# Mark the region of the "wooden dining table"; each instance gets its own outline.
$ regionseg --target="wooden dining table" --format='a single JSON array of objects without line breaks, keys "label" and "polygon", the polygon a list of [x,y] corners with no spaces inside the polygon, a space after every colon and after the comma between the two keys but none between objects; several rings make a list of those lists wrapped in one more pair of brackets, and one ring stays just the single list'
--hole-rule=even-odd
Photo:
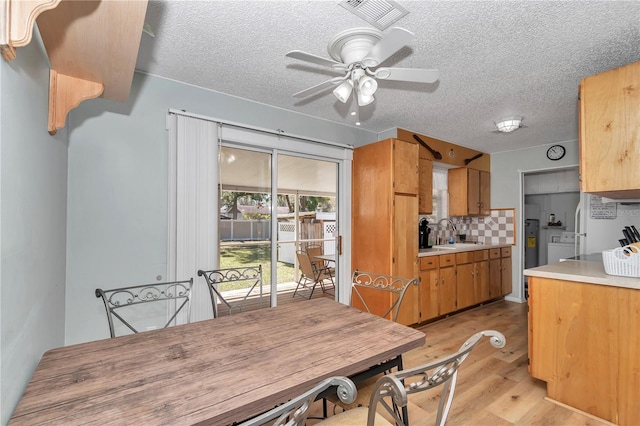
[{"label": "wooden dining table", "polygon": [[52,423],[59,424],[156,424],[189,425],[194,424],[227,425],[252,417],[304,392],[323,379],[337,375],[351,376],[424,344],[424,333],[325,298],[310,300],[157,330],[54,349],[44,353],[10,421],[12,425]]}]

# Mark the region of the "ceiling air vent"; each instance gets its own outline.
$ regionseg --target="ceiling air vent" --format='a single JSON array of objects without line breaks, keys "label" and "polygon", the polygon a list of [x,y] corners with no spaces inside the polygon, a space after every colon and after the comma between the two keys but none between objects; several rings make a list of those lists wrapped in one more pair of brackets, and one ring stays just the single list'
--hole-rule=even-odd
[{"label": "ceiling air vent", "polygon": [[395,2],[390,0],[343,0],[340,5],[354,14],[365,20],[380,30],[384,30],[397,21],[409,13],[408,11]]}]

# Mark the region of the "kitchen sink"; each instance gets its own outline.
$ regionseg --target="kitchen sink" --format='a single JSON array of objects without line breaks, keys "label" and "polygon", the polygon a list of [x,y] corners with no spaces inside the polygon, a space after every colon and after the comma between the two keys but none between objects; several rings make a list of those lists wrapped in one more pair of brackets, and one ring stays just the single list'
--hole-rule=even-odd
[{"label": "kitchen sink", "polygon": [[462,248],[466,248],[470,246],[476,245],[476,243],[457,243],[453,244],[435,245],[432,247],[436,249],[453,250]]}]

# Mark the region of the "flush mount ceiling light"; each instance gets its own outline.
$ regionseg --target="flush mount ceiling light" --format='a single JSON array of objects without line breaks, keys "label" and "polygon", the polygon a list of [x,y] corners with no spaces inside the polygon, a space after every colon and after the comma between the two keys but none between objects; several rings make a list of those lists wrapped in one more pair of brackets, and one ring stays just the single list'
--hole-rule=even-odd
[{"label": "flush mount ceiling light", "polygon": [[500,132],[508,133],[513,131],[521,127],[522,117],[514,116],[515,117],[510,117],[502,119],[495,123],[497,128]]}]

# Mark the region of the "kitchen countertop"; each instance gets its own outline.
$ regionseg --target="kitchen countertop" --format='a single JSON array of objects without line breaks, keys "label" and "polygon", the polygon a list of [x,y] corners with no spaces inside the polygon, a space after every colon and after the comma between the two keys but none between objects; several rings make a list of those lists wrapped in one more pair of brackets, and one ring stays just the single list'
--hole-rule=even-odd
[{"label": "kitchen countertop", "polygon": [[605,274],[603,262],[566,260],[565,261],[524,270],[524,275],[532,277],[548,278],[553,279],[611,286],[628,288],[640,290],[640,278],[626,277]]},{"label": "kitchen countertop", "polygon": [[[497,248],[507,247],[511,247],[511,244],[507,244],[487,245],[471,243],[458,243],[453,245],[453,248],[437,248],[437,247],[425,249],[419,249],[419,257],[435,256],[447,254],[451,254],[460,252],[473,251]],[[445,246],[451,247],[451,245],[447,245]]]}]

